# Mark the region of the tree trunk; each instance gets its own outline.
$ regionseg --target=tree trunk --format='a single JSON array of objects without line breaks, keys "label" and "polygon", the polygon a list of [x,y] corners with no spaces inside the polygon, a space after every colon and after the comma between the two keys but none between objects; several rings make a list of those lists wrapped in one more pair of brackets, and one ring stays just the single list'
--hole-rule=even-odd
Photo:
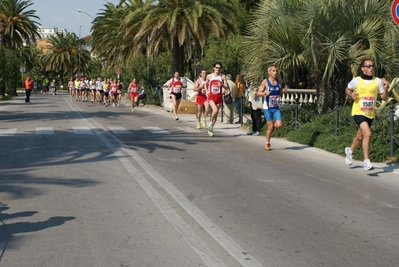
[{"label": "tree trunk", "polygon": [[182,75],[182,78],[185,74],[184,55],[184,47],[179,45],[178,39],[177,35],[173,40],[173,55],[172,62],[173,72],[176,71],[178,71],[181,77]]}]

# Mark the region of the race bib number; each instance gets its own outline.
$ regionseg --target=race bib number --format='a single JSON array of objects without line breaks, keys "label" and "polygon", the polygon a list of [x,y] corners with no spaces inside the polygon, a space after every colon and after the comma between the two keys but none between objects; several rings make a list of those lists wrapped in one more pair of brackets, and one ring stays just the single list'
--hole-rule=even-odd
[{"label": "race bib number", "polygon": [[269,99],[269,106],[270,108],[277,107],[279,106],[280,98],[280,96],[276,95],[278,96],[270,96]]},{"label": "race bib number", "polygon": [[363,111],[372,111],[374,106],[375,100],[375,98],[373,97],[362,97],[360,100],[360,109]]},{"label": "race bib number", "polygon": [[201,90],[201,91],[204,96],[206,94],[206,90],[204,89]]},{"label": "race bib number", "polygon": [[173,89],[174,93],[180,93],[181,92],[181,88],[179,87],[174,87],[174,91]]}]

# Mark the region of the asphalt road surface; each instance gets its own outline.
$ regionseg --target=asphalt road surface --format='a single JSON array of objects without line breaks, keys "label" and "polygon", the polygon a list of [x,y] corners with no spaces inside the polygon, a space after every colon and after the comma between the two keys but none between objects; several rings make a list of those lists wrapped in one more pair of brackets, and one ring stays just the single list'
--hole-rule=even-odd
[{"label": "asphalt road surface", "polygon": [[41,266],[146,267],[237,266],[304,267],[323,266],[378,267],[399,266],[399,173],[396,165],[374,163],[375,170],[363,171],[361,162],[355,161],[351,167],[346,166],[343,157],[317,149],[277,139],[272,139],[272,151],[263,151],[264,136],[246,136],[246,130],[237,125],[215,124],[215,137],[209,137],[204,129],[197,130],[194,114],[180,115],[180,121],[175,121],[172,115],[158,107],[145,106],[132,113],[125,103],[115,108],[84,102],[71,101],[67,94],[52,95],[32,94],[31,104],[25,104],[22,96],[7,102],[0,102],[0,266]]}]

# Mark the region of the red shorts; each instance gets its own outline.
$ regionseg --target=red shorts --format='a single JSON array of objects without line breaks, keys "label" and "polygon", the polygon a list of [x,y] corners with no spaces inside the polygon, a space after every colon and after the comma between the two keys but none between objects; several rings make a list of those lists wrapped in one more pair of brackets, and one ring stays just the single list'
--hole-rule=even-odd
[{"label": "red shorts", "polygon": [[133,99],[137,97],[138,97],[139,94],[136,92],[130,92],[130,98]]},{"label": "red shorts", "polygon": [[205,104],[203,103],[207,101],[207,97],[206,96],[198,95],[197,94],[196,101],[197,105],[203,106],[201,105]]},{"label": "red shorts", "polygon": [[216,105],[224,103],[223,102],[222,94],[218,94],[216,95],[210,95],[208,99],[208,101],[213,101]]}]

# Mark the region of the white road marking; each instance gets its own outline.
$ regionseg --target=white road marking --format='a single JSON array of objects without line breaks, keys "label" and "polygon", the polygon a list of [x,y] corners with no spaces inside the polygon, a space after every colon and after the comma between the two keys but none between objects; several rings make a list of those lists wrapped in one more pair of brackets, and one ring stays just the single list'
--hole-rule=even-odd
[{"label": "white road marking", "polygon": [[162,129],[162,128],[154,126],[148,126],[146,127],[142,127],[142,128],[151,132],[151,133],[158,134],[170,134],[170,132]]},{"label": "white road marking", "polygon": [[17,130],[17,128],[12,128],[10,129],[0,129],[0,136],[11,136],[15,134]]},{"label": "white road marking", "polygon": [[94,134],[94,132],[89,128],[91,127],[86,126],[82,126],[80,127],[73,127],[73,130],[75,134]]},{"label": "white road marking", "polygon": [[114,126],[109,126],[108,129],[113,132],[113,133],[118,135],[121,134],[131,134],[131,132],[125,128],[124,127]]},{"label": "white road marking", "polygon": [[36,135],[54,135],[54,132],[53,127],[36,127]]}]

